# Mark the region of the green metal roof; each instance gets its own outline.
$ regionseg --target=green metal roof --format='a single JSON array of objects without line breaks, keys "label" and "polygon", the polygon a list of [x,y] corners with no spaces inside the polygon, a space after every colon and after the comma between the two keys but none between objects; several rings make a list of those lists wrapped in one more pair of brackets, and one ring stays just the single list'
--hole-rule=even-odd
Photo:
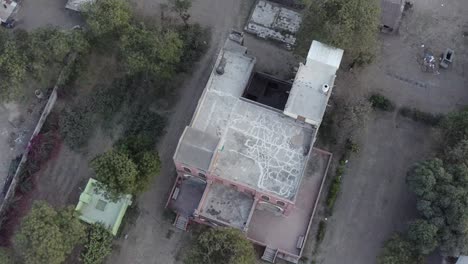
[{"label": "green metal roof", "polygon": [[118,200],[114,202],[107,199],[97,191],[96,183],[99,183],[94,179],[90,177],[85,189],[81,194],[78,204],[75,209],[76,211],[80,212],[80,219],[90,224],[101,223],[108,227],[110,232],[114,235],[116,235],[120,226],[128,206],[132,204],[132,196],[128,194],[123,196]]}]

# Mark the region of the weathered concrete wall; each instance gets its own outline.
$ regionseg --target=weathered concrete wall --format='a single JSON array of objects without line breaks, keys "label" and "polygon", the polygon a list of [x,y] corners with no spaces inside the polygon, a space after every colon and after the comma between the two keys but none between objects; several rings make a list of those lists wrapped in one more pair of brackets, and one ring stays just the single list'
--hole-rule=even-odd
[{"label": "weathered concrete wall", "polygon": [[[31,136],[25,151],[17,168],[10,185],[7,191],[4,196],[0,194],[0,217],[4,214],[8,206],[7,206],[14,196],[19,180],[19,175],[24,166],[28,159],[29,152],[31,145],[31,141],[41,130],[47,118],[53,109],[57,100],[57,91],[61,85],[62,85],[67,81],[70,76],[73,65],[76,59],[77,54],[74,53],[69,55],[67,63],[61,71],[61,72],[45,106],[40,118]],[[0,221],[0,229],[2,223]]]}]

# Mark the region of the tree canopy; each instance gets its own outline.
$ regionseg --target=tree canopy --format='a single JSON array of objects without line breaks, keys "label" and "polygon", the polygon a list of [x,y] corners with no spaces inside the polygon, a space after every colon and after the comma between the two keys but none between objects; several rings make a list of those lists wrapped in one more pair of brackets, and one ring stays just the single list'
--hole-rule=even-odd
[{"label": "tree canopy", "polygon": [[462,140],[467,139],[468,131],[468,109],[463,109],[465,110],[450,113],[446,117],[442,122],[441,126],[443,130],[444,138],[448,146],[453,146],[458,143]]},{"label": "tree canopy", "polygon": [[310,46],[311,40],[317,40],[344,49],[346,55],[357,63],[368,63],[373,57],[377,43],[377,37],[380,18],[380,1],[376,0],[329,0],[325,1],[321,0],[310,4],[305,14],[303,22],[298,37],[298,47],[299,51],[306,52]]},{"label": "tree canopy", "polygon": [[126,32],[126,30],[130,27],[130,23],[133,15],[129,5],[127,1],[119,0],[100,0],[88,5],[84,7],[83,12],[87,26],[88,26],[91,34],[94,38],[106,39],[110,37],[115,37]]},{"label": "tree canopy", "polygon": [[377,260],[377,264],[422,264],[423,260],[422,256],[417,253],[413,248],[413,244],[406,239],[402,235],[396,234],[386,242]]},{"label": "tree canopy", "polygon": [[[445,255],[456,256],[463,253],[468,254],[468,169],[465,163],[452,163],[438,159],[434,159],[419,163],[407,174],[407,182],[410,188],[417,196],[417,208],[423,216],[423,218],[438,229],[437,235],[439,242],[441,252]],[[457,156],[461,151],[454,151],[452,155]],[[423,244],[422,247],[428,249],[427,245]]]},{"label": "tree canopy", "polygon": [[425,220],[420,219],[410,223],[408,230],[408,238],[412,243],[417,251],[421,254],[425,255],[429,254],[437,247],[438,243],[437,233],[438,229],[435,225]]},{"label": "tree canopy", "polygon": [[125,155],[116,151],[109,151],[98,156],[92,160],[91,165],[96,175],[96,179],[102,184],[101,188],[103,190],[107,197],[113,200],[118,199],[121,195],[128,194],[132,194],[135,192],[135,188],[138,171],[136,166],[132,160],[131,160]]},{"label": "tree canopy", "polygon": [[1,78],[0,87],[0,98],[3,102],[3,100],[11,99],[19,95],[19,87],[21,83],[25,77],[26,70],[26,58],[23,53],[19,49],[17,43],[12,34],[10,34],[2,29],[0,29],[0,80]]},{"label": "tree canopy", "polygon": [[148,29],[141,24],[136,26],[132,26],[128,33],[122,36],[120,49],[122,58],[126,65],[127,70],[129,74],[142,74],[156,76],[160,78],[171,78],[175,72],[177,66],[183,53],[182,49],[183,43],[178,34],[173,31],[164,31],[156,29]]},{"label": "tree canopy", "polygon": [[85,264],[100,264],[104,263],[105,258],[112,252],[112,248],[113,236],[102,224],[94,224],[89,227],[89,229],[86,244],[85,242],[84,250],[81,255],[80,260]]},{"label": "tree canopy", "polygon": [[20,229],[15,236],[15,246],[22,255],[26,264],[46,263],[51,264],[59,264],[64,262],[67,256],[77,244],[81,241],[85,234],[85,227],[79,220],[73,207],[68,207],[57,211],[45,202],[35,202],[30,212],[23,220],[21,224]]},{"label": "tree canopy", "polygon": [[242,232],[236,229],[230,228],[211,228],[199,235],[194,244],[189,254],[185,259],[185,263],[190,264],[213,264],[217,263],[232,264],[251,264],[255,263],[255,257],[252,244],[247,240]]}]

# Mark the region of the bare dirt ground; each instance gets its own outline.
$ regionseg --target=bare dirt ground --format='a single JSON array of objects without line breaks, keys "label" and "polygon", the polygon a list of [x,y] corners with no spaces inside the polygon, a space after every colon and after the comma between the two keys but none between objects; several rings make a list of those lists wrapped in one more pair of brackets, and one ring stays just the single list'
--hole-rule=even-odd
[{"label": "bare dirt ground", "polygon": [[27,100],[19,102],[0,103],[0,193],[4,185],[4,181],[6,180],[11,162],[11,160],[24,152],[38,120],[40,116],[42,108],[46,101],[35,98],[30,98]]},{"label": "bare dirt ground", "polygon": [[29,30],[46,26],[53,26],[63,28],[70,28],[78,24],[83,23],[78,13],[65,9],[66,0],[20,0],[20,6],[17,13],[14,17],[18,22],[18,27],[24,29]]},{"label": "bare dirt ground", "polygon": [[[430,128],[402,118],[395,114],[375,112],[367,126],[357,139],[361,146],[361,150],[359,154],[351,158],[343,179],[342,190],[335,207],[333,216],[328,219],[327,232],[315,259],[316,263],[331,264],[370,264],[374,263],[382,245],[392,232],[403,229],[409,220],[416,217],[415,200],[406,187],[405,180],[406,171],[414,162],[427,158],[433,153],[435,140],[434,131]],[[395,102],[397,106],[408,106],[435,113],[446,113],[468,104],[468,92],[466,88],[468,68],[467,37],[467,22],[468,2],[461,0],[454,1],[434,0],[415,0],[413,9],[404,16],[399,34],[391,36],[381,35],[381,51],[375,63],[361,70],[351,73],[342,71],[338,75],[335,96],[341,98],[349,98],[367,95],[372,92],[379,92]],[[437,56],[448,48],[454,49],[456,53],[455,61],[449,70],[440,69],[440,74],[422,73],[416,58],[425,48],[430,48]],[[434,258],[429,263],[440,263],[440,258]]]}]

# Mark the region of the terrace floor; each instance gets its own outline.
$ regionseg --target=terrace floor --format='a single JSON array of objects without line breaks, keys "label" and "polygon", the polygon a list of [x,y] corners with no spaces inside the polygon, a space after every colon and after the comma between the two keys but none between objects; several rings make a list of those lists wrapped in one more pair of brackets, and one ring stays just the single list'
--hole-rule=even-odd
[{"label": "terrace floor", "polygon": [[248,220],[248,218],[254,202],[253,196],[238,191],[234,188],[217,183],[214,183],[208,187],[206,198],[202,207],[203,207],[200,214],[211,219],[218,220],[225,222],[236,228],[243,228]]},{"label": "terrace floor", "polygon": [[206,182],[200,179],[193,177],[186,178],[182,177],[179,183],[177,183],[176,188],[179,188],[179,193],[176,199],[171,199],[168,206],[179,214],[185,217],[192,216],[195,210],[198,206],[205,190],[206,186]]},{"label": "terrace floor", "polygon": [[251,239],[257,242],[284,252],[296,255],[300,255],[300,250],[296,247],[299,236],[306,236],[309,224],[312,218],[315,204],[320,194],[320,188],[323,180],[326,175],[331,154],[314,148],[311,156],[296,199],[295,207],[288,216],[279,216],[267,210],[255,210],[249,225],[247,236]]}]

